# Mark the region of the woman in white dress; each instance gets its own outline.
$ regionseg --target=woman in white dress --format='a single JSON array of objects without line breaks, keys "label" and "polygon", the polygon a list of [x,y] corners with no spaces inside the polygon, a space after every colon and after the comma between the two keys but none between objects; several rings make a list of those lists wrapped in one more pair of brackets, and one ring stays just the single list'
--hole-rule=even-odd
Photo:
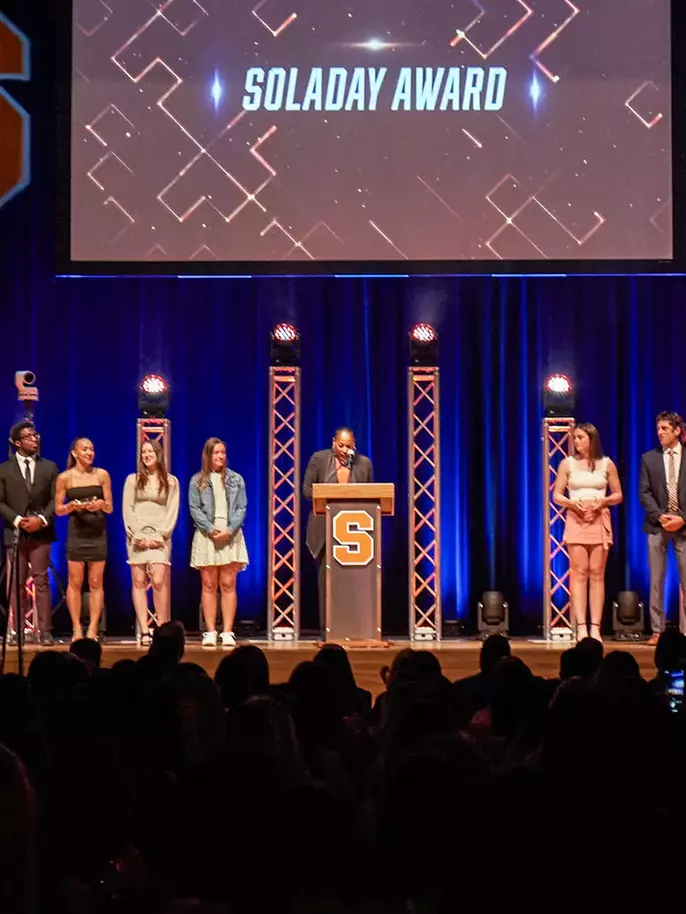
[{"label": "woman in white dress", "polygon": [[213,647],[217,646],[217,589],[221,594],[222,624],[221,642],[224,647],[235,647],[233,627],[237,606],[236,578],[238,572],[244,570],[249,561],[242,529],[247,505],[246,489],[243,477],[228,468],[225,443],[217,438],[211,438],[204,444],[201,472],[194,475],[189,486],[189,509],[196,528],[192,544],[191,567],[200,569],[202,585],[202,608],[206,628],[202,640],[203,646]]},{"label": "woman in white dress", "polygon": [[140,448],[138,472],[127,477],[123,497],[123,516],[127,537],[128,563],[131,567],[132,581],[132,598],[139,629],[141,646],[150,646],[151,638],[148,622],[148,600],[147,595],[148,579],[152,582],[155,615],[160,626],[170,620],[170,573],[171,537],[177,521],[179,508],[179,484],[177,479],[167,471],[163,449],[159,441],[145,441]]},{"label": "woman in white dress", "polygon": [[577,629],[577,639],[581,640],[588,635],[587,609],[590,590],[590,636],[601,641],[601,625],[605,599],[605,572],[609,550],[613,542],[612,526],[609,508],[622,502],[623,496],[617,469],[613,461],[604,455],[597,428],[589,423],[579,423],[573,431],[574,454],[564,459],[559,466],[553,497],[556,504],[567,508],[564,541],[569,551],[571,574],[571,602]]}]

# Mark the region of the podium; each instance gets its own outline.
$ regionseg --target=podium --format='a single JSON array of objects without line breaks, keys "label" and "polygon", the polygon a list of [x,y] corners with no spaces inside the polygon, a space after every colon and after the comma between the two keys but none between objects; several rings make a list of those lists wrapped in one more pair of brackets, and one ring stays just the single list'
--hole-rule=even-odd
[{"label": "podium", "polygon": [[342,643],[353,641],[381,641],[381,617],[382,517],[394,514],[394,484],[373,484],[313,484],[313,514],[326,517],[326,572],[325,627],[324,640]]}]

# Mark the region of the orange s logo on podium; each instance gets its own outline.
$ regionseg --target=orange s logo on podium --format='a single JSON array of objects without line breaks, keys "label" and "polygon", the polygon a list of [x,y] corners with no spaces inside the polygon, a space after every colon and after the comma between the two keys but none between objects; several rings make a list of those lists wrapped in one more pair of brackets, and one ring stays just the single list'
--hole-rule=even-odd
[{"label": "orange s logo on podium", "polygon": [[0,208],[28,185],[30,178],[30,118],[26,111],[6,90],[2,84],[6,81],[28,81],[30,77],[30,63],[29,42],[26,36],[4,16],[0,12]]},{"label": "orange s logo on podium", "polygon": [[335,542],[333,546],[333,557],[339,564],[347,567],[352,566],[367,566],[374,558],[374,520],[367,511],[357,510],[341,510],[334,516],[332,528],[333,538]]}]

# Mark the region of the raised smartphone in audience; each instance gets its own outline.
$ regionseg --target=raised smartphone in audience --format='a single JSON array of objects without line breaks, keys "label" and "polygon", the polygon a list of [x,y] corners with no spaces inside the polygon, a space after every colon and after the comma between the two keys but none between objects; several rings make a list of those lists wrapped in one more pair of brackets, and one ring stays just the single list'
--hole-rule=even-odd
[{"label": "raised smartphone in audience", "polygon": [[683,669],[665,673],[665,693],[668,699],[670,708],[673,712],[678,712],[683,708],[684,698],[684,681],[685,675]]}]

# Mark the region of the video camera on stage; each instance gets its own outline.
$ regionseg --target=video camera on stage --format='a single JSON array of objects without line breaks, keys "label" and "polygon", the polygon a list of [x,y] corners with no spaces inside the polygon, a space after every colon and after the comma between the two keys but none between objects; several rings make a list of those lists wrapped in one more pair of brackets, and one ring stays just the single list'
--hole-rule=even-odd
[{"label": "video camera on stage", "polygon": [[15,371],[15,384],[18,394],[18,401],[24,403],[31,403],[38,402],[39,398],[39,394],[38,389],[35,385],[36,377],[35,373],[29,370]]}]

